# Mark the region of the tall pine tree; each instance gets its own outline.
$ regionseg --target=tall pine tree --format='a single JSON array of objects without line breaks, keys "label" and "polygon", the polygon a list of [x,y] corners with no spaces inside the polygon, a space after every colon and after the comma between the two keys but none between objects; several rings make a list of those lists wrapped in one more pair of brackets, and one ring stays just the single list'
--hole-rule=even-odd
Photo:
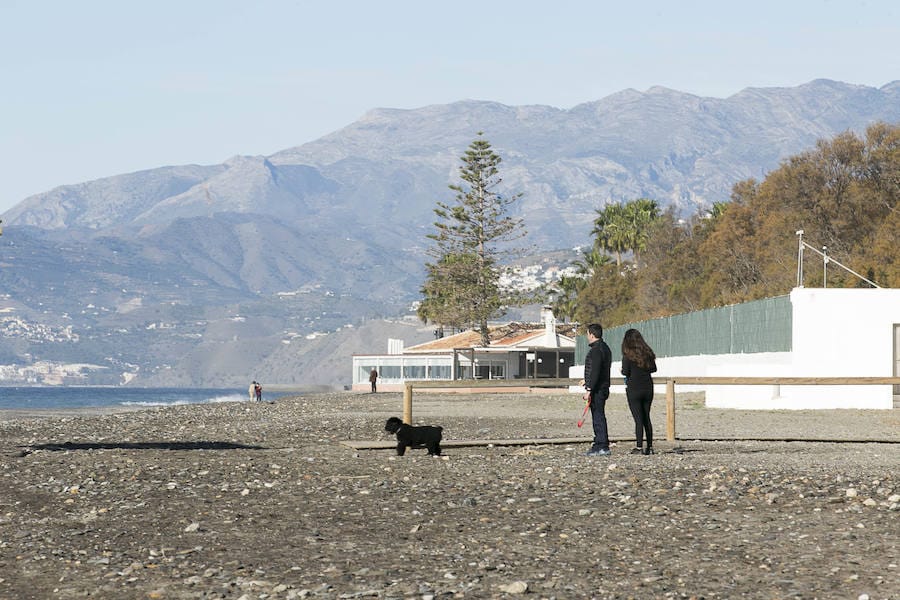
[{"label": "tall pine tree", "polygon": [[424,297],[417,313],[423,321],[462,329],[471,326],[479,330],[483,347],[490,344],[488,320],[504,315],[506,306],[520,304],[522,299],[513,292],[500,288],[501,262],[515,252],[508,243],[525,235],[523,221],[508,214],[508,209],[523,195],[502,196],[497,189],[502,180],[498,173],[501,160],[480,131],[461,159],[460,175],[463,184],[449,186],[456,194],[456,202],[451,205],[439,201],[434,211],[438,219],[434,224],[437,232],[426,236],[435,243],[428,251],[433,261],[426,264],[427,276],[421,291]]}]

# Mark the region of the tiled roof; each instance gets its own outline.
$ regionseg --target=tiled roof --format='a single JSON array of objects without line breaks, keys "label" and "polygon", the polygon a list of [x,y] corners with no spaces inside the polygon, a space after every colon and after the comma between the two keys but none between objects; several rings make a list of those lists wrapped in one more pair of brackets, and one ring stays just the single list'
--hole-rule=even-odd
[{"label": "tiled roof", "polygon": [[[533,337],[542,335],[544,331],[544,325],[539,323],[523,323],[513,322],[508,324],[496,326],[489,326],[489,334],[491,342],[491,347],[506,347],[515,346]],[[480,333],[474,330],[468,330],[459,333],[406,348],[405,353],[413,353],[443,351],[451,350],[455,348],[465,348],[482,347]],[[557,334],[574,338],[576,334],[576,324],[557,324],[556,329]]]},{"label": "tiled roof", "polygon": [[465,348],[474,347],[480,345],[480,333],[470,330],[413,346],[407,347],[403,352],[430,352],[438,350],[451,350],[455,348]]}]

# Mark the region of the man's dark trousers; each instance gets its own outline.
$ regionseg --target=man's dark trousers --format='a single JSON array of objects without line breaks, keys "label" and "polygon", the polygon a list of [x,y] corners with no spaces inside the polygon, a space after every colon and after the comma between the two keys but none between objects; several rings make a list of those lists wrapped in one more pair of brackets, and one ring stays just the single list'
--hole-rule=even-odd
[{"label": "man's dark trousers", "polygon": [[605,412],[605,406],[607,399],[595,395],[591,400],[590,408],[592,417],[592,423],[594,434],[594,438],[592,446],[592,450],[596,450],[600,449],[605,450],[609,450],[609,443],[607,423]]}]

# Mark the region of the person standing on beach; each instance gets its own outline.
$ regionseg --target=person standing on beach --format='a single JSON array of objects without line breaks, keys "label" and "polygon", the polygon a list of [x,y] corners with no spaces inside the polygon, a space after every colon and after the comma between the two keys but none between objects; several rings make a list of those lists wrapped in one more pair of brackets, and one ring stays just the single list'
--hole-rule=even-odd
[{"label": "person standing on beach", "polygon": [[256,397],[256,387],[257,383],[254,379],[251,383],[248,390],[249,398],[249,399],[252,403]]},{"label": "person standing on beach", "polygon": [[262,402],[262,387],[260,383],[258,382],[254,382],[255,384],[255,393],[256,401],[258,402]]},{"label": "person standing on beach", "polygon": [[585,358],[584,383],[586,391],[583,398],[590,406],[594,436],[592,445],[586,456],[610,456],[607,421],[605,413],[605,405],[609,396],[611,361],[611,351],[602,338],[603,327],[598,323],[593,323],[587,326],[587,337],[590,348]]},{"label": "person standing on beach", "polygon": [[[652,373],[656,372],[655,353],[646,342],[640,332],[635,329],[628,329],[624,336],[622,344],[622,354],[621,373],[625,376],[627,401],[635,423],[636,447],[631,450],[631,454],[638,454],[649,455],[654,453],[652,448],[653,440],[653,432],[650,413],[654,392],[653,386]],[[646,433],[646,447],[643,447],[643,441]]]},{"label": "person standing on beach", "polygon": [[377,371],[374,367],[370,372],[369,379],[371,386],[371,393],[376,393],[377,389],[377,385],[376,385],[378,377],[379,376]]}]

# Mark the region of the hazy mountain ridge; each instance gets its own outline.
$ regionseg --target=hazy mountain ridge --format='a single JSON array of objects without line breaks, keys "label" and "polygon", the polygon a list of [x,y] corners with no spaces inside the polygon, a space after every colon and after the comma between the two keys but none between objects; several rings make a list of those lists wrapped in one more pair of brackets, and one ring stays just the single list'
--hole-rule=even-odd
[{"label": "hazy mountain ridge", "polygon": [[[459,157],[480,130],[502,157],[503,190],[526,193],[517,207],[529,230],[528,241],[544,251],[587,243],[595,211],[605,204],[645,196],[689,213],[729,197],[732,184],[748,177],[761,178],[781,160],[849,128],[860,133],[872,121],[900,122],[900,81],[876,88],[818,80],[793,88],[749,88],[725,99],[705,98],[661,87],[624,91],[565,110],[546,106],[508,106],[494,102],[469,100],[414,109],[374,109],[352,124],[317,140],[267,156],[236,156],[219,165],[168,166],[54,189],[28,198],[2,216],[8,229],[0,241],[0,292],[8,294],[6,306],[30,321],[72,326],[80,339],[65,346],[4,341],[0,354],[34,361],[50,353],[65,359],[88,356],[102,364],[138,365],[135,381],[163,382],[181,359],[194,365],[176,378],[198,385],[218,385],[226,375],[242,381],[254,365],[300,364],[285,358],[311,333],[333,331],[361,319],[400,314],[418,297],[435,202],[453,200],[447,185],[458,182]],[[298,377],[318,383],[346,382],[346,373],[305,375],[286,370],[277,377]],[[325,342],[317,341],[314,356],[327,351]]]},{"label": "hazy mountain ridge", "polygon": [[[727,99],[704,98],[660,87],[643,92],[628,90],[565,110],[542,106],[512,107],[493,102],[466,101],[407,110],[375,109],[358,121],[321,139],[265,157],[235,157],[215,167],[169,167],[59,188],[29,198],[6,214],[7,223],[49,228],[78,227],[97,229],[164,223],[176,218],[210,216],[223,212],[272,216],[284,221],[316,219],[325,227],[339,227],[334,212],[339,212],[350,228],[375,224],[380,234],[401,224],[414,227],[430,226],[434,201],[448,198],[447,184],[456,181],[458,158],[478,131],[483,131],[504,159],[504,187],[526,192],[520,208],[536,243],[546,246],[562,234],[576,240],[587,233],[592,212],[606,203],[647,196],[690,212],[729,197],[731,186],[742,178],[762,176],[784,157],[812,146],[815,141],[848,129],[860,131],[873,120],[900,121],[900,86],[891,84],[878,89],[821,80],[793,88],[749,88]],[[402,238],[419,238],[418,233],[395,231]]]}]

